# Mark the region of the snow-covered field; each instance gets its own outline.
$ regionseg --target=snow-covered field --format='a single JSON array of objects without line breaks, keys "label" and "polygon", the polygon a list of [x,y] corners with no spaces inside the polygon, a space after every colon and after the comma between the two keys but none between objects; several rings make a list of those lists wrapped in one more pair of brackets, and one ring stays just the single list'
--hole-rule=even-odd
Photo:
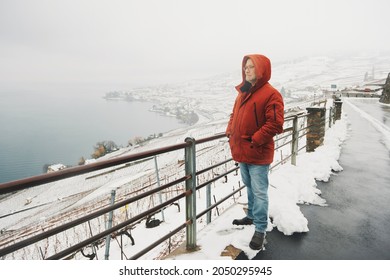
[{"label": "snow-covered field", "polygon": [[[153,159],[124,168],[119,168],[113,172],[102,170],[7,195],[0,197],[0,247],[35,232],[60,224],[90,212],[109,203],[111,190],[116,190],[116,196],[118,200],[155,180],[155,163]],[[326,198],[322,198],[320,192],[316,187],[316,180],[327,181],[333,172],[343,170],[337,161],[341,151],[341,145],[347,136],[347,118],[344,118],[327,131],[325,145],[312,154],[301,153],[298,158],[298,166],[287,164],[278,167],[270,174],[270,217],[269,230],[277,229],[287,235],[297,232],[308,232],[308,222],[299,209],[299,204],[306,203],[326,206]],[[234,87],[241,79],[241,72],[220,75],[206,79],[148,88],[130,89],[133,97],[157,102],[172,111],[185,106],[200,116],[198,122],[189,127],[167,132],[162,137],[150,140],[147,144],[139,147],[124,148],[99,160],[140,152],[183,142],[185,138],[190,136],[199,139],[223,132],[236,95]],[[304,58],[274,65],[271,84],[290,95],[286,100],[286,108],[293,107],[300,102],[310,102],[322,96],[322,90],[329,89],[331,84],[336,84],[338,89],[357,86],[364,86],[365,73],[375,73],[375,79],[384,79],[390,69],[390,56],[364,56],[341,59],[325,57]],[[146,229],[143,224],[131,230],[136,242],[133,247],[128,239],[124,244],[125,252],[130,256],[140,250],[150,239],[167,234],[165,230],[183,221],[183,213],[179,213],[176,207],[172,206],[165,210],[165,221],[156,229]],[[162,183],[171,181],[184,175],[184,169],[179,167],[179,161],[183,159],[183,152],[172,152],[156,158]],[[196,149],[205,151],[197,160],[197,168],[201,169],[220,161],[224,160],[230,156],[226,142],[219,142],[211,148],[205,144]],[[221,198],[229,191],[238,186],[240,177],[232,174],[226,183],[221,181],[214,185],[213,194]],[[67,245],[84,237],[68,233],[40,244],[50,257],[58,240],[64,240]],[[241,208],[245,201],[245,192],[241,196],[222,205],[219,210],[233,215],[244,214]],[[114,222],[119,222],[129,216],[133,216],[144,207],[152,207],[157,201],[145,200],[143,206],[129,209],[119,209]],[[203,228],[206,222],[202,220],[198,228],[200,246],[221,230],[210,226]],[[39,259],[41,252],[36,248],[8,255],[6,259]],[[216,247],[193,256],[189,258],[218,259],[222,248],[214,242]],[[165,248],[160,247],[143,256],[144,260],[159,258]],[[120,259],[120,254],[117,241],[113,240],[109,259]],[[92,225],[92,230],[104,230],[106,221],[103,216]],[[218,216],[215,212],[212,219],[230,219],[229,215]],[[204,206],[204,195],[199,194],[198,203]],[[103,258],[104,247],[98,253],[99,260]],[[74,257],[81,260],[83,255],[79,254]],[[88,226],[84,226],[84,231],[89,232]],[[228,242],[236,243],[234,239]]]}]

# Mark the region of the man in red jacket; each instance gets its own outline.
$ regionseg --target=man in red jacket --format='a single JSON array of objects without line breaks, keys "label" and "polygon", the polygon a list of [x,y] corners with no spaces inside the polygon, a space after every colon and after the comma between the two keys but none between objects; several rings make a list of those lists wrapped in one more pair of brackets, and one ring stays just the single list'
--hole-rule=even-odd
[{"label": "man in red jacket", "polygon": [[235,219],[232,224],[239,225],[255,225],[255,232],[249,244],[250,248],[256,250],[262,250],[268,222],[268,179],[269,167],[274,158],[274,142],[273,137],[277,134],[283,132],[284,114],[284,106],[283,99],[280,93],[273,87],[269,83],[271,75],[271,64],[269,59],[263,55],[256,54],[244,56],[242,64],[242,74],[243,80],[241,84],[236,87],[238,93],[226,131],[226,135],[228,136],[233,159],[240,164],[241,177],[247,188],[248,206],[247,216],[241,219]]}]

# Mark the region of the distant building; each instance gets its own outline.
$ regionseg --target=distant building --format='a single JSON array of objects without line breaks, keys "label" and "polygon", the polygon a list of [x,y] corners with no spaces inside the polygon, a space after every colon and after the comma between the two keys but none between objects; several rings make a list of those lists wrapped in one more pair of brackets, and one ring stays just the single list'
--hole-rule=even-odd
[{"label": "distant building", "polygon": [[92,163],[95,163],[96,161],[96,159],[86,159],[84,165]]},{"label": "distant building", "polygon": [[66,167],[65,165],[61,164],[54,164],[49,166],[48,165],[47,172],[48,173],[49,173],[65,169]]}]

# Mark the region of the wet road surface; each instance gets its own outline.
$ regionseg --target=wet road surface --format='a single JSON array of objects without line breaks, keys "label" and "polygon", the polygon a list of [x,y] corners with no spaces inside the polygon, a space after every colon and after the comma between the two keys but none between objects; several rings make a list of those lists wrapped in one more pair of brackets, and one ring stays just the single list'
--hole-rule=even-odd
[{"label": "wet road surface", "polygon": [[[291,236],[286,236],[275,229],[267,235],[266,250],[259,252],[254,259],[295,260],[390,260],[390,153],[381,140],[383,136],[365,119],[344,101],[342,112],[346,112],[350,123],[350,135],[343,145],[339,162],[344,170],[331,177],[329,183],[318,182],[318,188],[322,191],[322,195],[327,201],[328,207],[312,206],[300,206],[304,216],[308,219],[309,233],[297,233]],[[247,259],[246,255],[242,253],[236,259]]]},{"label": "wet road surface", "polygon": [[374,118],[390,129],[390,106],[379,102],[380,101],[376,98],[368,99],[360,98],[356,98],[358,99],[348,99],[348,101]]}]

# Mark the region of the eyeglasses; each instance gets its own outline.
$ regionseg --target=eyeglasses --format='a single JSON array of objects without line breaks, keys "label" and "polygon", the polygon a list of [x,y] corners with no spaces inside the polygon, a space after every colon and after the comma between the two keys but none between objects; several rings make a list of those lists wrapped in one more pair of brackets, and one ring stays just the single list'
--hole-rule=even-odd
[{"label": "eyeglasses", "polygon": [[256,67],[253,65],[249,65],[244,67],[243,68],[244,73],[245,71],[254,69]]}]

